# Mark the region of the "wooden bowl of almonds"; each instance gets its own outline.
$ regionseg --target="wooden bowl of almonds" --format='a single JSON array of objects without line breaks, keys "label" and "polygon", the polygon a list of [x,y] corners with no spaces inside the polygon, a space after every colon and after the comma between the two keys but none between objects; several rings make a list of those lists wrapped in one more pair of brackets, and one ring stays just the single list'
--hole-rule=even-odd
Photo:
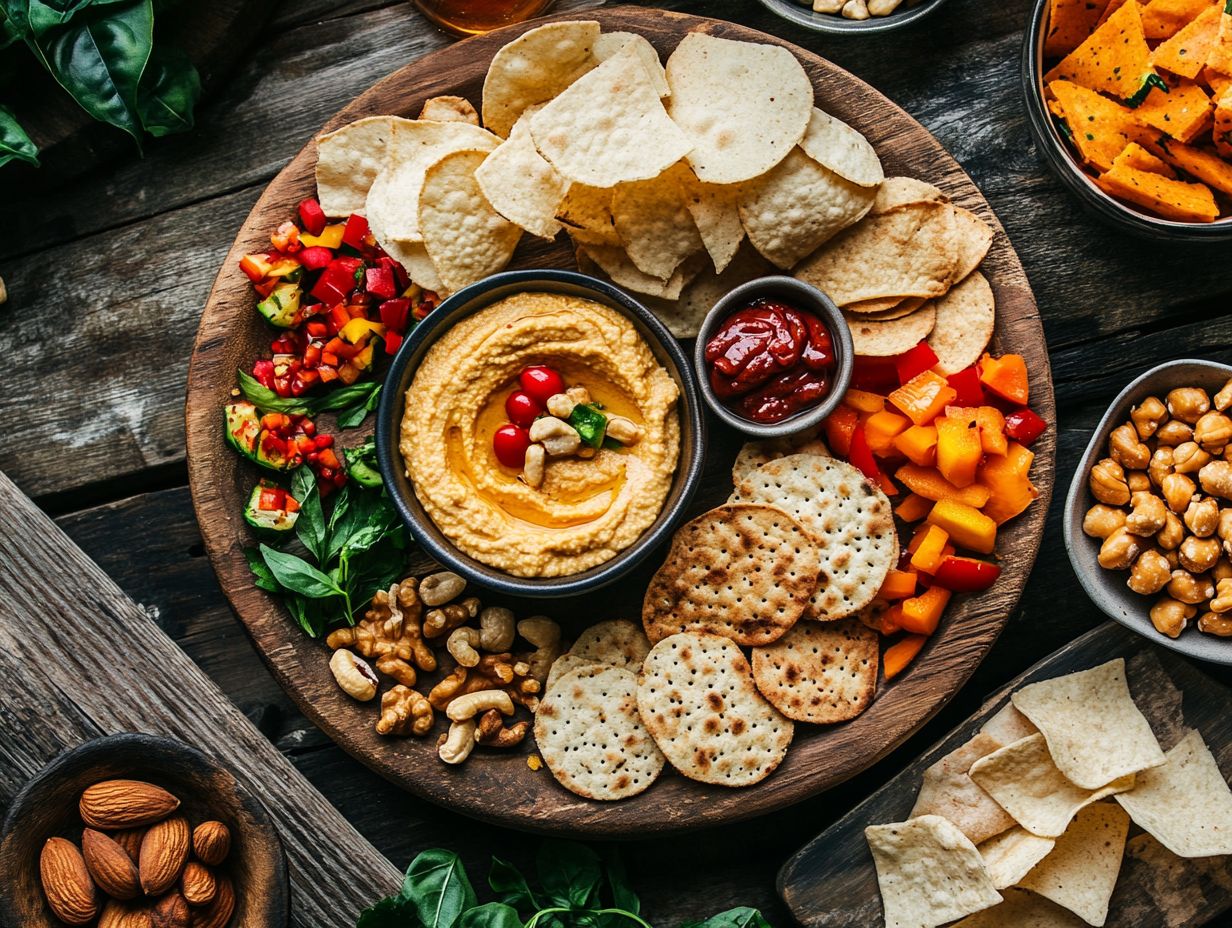
[{"label": "wooden bowl of almonds", "polygon": [[1073,568],[1088,595],[1109,616],[1163,646],[1198,659],[1232,666],[1232,365],[1186,358],[1154,367],[1132,382],[1108,408],[1073,476],[1063,519],[1065,541]]},{"label": "wooden bowl of almonds", "polygon": [[101,928],[270,928],[286,926],[289,914],[286,864],[281,843],[264,807],[225,769],[193,747],[170,739],[142,734],[120,734],[89,741],[59,756],[21,789],[7,812],[0,841],[0,925],[29,928],[93,924]]}]

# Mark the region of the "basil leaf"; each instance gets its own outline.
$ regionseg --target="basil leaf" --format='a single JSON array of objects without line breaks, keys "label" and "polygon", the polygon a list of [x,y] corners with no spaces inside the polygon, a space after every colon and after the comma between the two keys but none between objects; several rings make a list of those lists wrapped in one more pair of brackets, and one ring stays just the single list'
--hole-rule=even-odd
[{"label": "basil leaf", "polygon": [[371,511],[366,522],[356,528],[344,542],[342,550],[348,557],[364,552],[397,531],[402,525],[398,514],[387,501],[382,501],[383,505],[375,508]]},{"label": "basil leaf", "polygon": [[154,50],[138,88],[137,109],[143,128],[155,138],[190,130],[194,124],[194,108],[201,95],[202,89],[199,73],[186,55],[177,49],[158,46]]},{"label": "basil leaf", "polygon": [[301,505],[295,528],[299,539],[320,564],[325,564],[326,532],[325,519],[320,495],[315,474],[308,466],[301,466],[293,472],[291,494]]},{"label": "basil leaf", "polygon": [[555,905],[573,908],[589,908],[596,901],[602,876],[601,862],[597,854],[586,846],[572,842],[558,841],[546,841],[540,846],[536,863],[539,880],[545,892]]},{"label": "basil leaf", "polygon": [[298,556],[278,551],[264,544],[260,544],[260,553],[278,583],[290,591],[312,599],[319,599],[345,595],[339,586],[328,576]]},{"label": "basil leaf", "polygon": [[685,923],[681,928],[771,928],[770,924],[764,917],[759,910],[749,907],[738,907],[714,915],[702,921]]},{"label": "basil leaf", "polygon": [[381,385],[376,384],[374,389],[365,401],[356,404],[338,414],[337,419],[338,426],[345,429],[358,427],[364,422],[368,414],[374,410],[378,404],[380,395]]},{"label": "basil leaf", "polygon": [[372,382],[345,386],[321,397],[281,397],[244,371],[238,370],[237,377],[240,389],[245,398],[263,411],[307,415],[349,407],[358,401],[368,402],[371,394],[379,389],[380,385]]},{"label": "basil leaf", "polygon": [[282,588],[262,558],[260,553],[256,548],[248,547],[243,551],[251,571],[255,575],[254,585],[258,588],[276,594],[282,592]]},{"label": "basil leaf", "polygon": [[27,38],[27,43],[55,79],[94,119],[111,124],[127,132],[140,146],[141,125],[137,110],[138,87],[151,53],[153,41],[153,13],[151,0],[139,0],[125,5],[104,6],[73,17],[72,21]]},{"label": "basil leaf", "polygon": [[500,901],[520,911],[537,911],[541,907],[526,879],[515,866],[493,855],[488,880],[490,888],[500,896]]},{"label": "basil leaf", "polygon": [[469,909],[463,915],[459,924],[461,928],[522,928],[522,922],[517,912],[511,907],[503,903],[493,902]]},{"label": "basil leaf", "polygon": [[412,904],[398,896],[389,896],[361,912],[356,923],[356,928],[415,928],[415,910]]},{"label": "basil leaf", "polygon": [[407,561],[403,549],[390,538],[374,548],[352,563],[348,585],[354,610],[350,620],[362,615],[367,609],[373,596],[380,590],[387,590],[407,574]]},{"label": "basil leaf", "polygon": [[473,910],[477,904],[476,895],[467,877],[462,861],[455,853],[440,849],[431,849],[421,853],[413,860],[406,873],[402,895],[414,902],[422,928],[454,928],[467,910]]},{"label": "basil leaf", "polygon": [[344,386],[315,400],[314,406],[317,411],[329,411],[347,408],[357,402],[362,401],[367,402],[380,388],[380,383],[368,382]]},{"label": "basil leaf", "polygon": [[317,638],[323,633],[326,623],[316,601],[311,601],[296,593],[288,593],[284,598],[284,603],[294,619],[307,635],[313,638]]},{"label": "basil leaf", "polygon": [[576,430],[581,438],[582,442],[594,448],[599,448],[603,445],[608,420],[606,415],[590,404],[576,404],[567,423]]},{"label": "basil leaf", "polygon": [[8,108],[0,106],[0,166],[13,160],[19,160],[38,167],[37,148]]},{"label": "basil leaf", "polygon": [[383,486],[383,479],[376,456],[375,442],[370,440],[355,448],[343,450],[346,463],[348,475],[360,485],[366,488],[377,488]]},{"label": "basil leaf", "polygon": [[0,3],[0,50],[8,47],[24,37],[25,31],[17,22],[12,19]]},{"label": "basil leaf", "polygon": [[630,885],[626,868],[622,857],[618,850],[613,848],[604,855],[606,867],[605,871],[614,906],[635,915],[640,914],[640,899]]}]

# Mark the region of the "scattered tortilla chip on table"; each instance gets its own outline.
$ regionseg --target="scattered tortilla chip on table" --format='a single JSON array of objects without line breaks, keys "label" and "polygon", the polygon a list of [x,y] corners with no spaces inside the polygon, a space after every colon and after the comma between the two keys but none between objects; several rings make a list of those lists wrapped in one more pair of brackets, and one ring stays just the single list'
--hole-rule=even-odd
[{"label": "scattered tortilla chip on table", "polygon": [[1020,826],[1015,826],[977,845],[994,886],[999,890],[1018,884],[1038,863],[1052,851],[1055,845],[1055,839],[1036,836]]},{"label": "scattered tortilla chip on table", "polygon": [[980,730],[982,733],[994,738],[1004,747],[1038,732],[1034,724],[1015,707],[1010,700],[983,724]]},{"label": "scattered tortilla chip on table", "polygon": [[752,665],[758,690],[784,715],[796,721],[818,724],[832,724],[856,717],[870,705],[875,694],[878,672],[879,635],[855,619],[848,619],[833,623],[799,621],[783,636],[771,644],[753,648]]},{"label": "scattered tortilla chip on table", "polygon": [[989,735],[978,734],[926,769],[922,776],[920,791],[909,818],[930,814],[939,815],[956,825],[973,843],[978,845],[1016,825],[1015,820],[986,792],[971,779],[969,772],[974,762],[1000,748],[1001,744]]},{"label": "scattered tortilla chip on table", "polygon": [[1208,4],[1205,10],[1196,18],[1154,49],[1151,58],[1152,65],[1167,70],[1173,74],[1193,80],[1198,78],[1217,39],[1221,10],[1219,6]]},{"label": "scattered tortilla chip on table", "polygon": [[687,282],[691,271],[686,261],[665,281],[642,272],[632,262],[621,246],[579,245],[577,255],[580,269],[591,274],[595,266],[618,285],[642,294],[672,300],[678,298]]},{"label": "scattered tortilla chip on table", "polygon": [[702,267],[695,278],[685,283],[675,299],[649,297],[644,301],[677,338],[695,338],[706,316],[718,300],[737,286],[755,279],[773,274],[777,269],[746,243],[739,248],[722,273],[716,274],[708,268]]},{"label": "scattered tortilla chip on table", "polygon": [[424,102],[417,119],[441,122],[462,122],[477,126],[480,122],[479,115],[470,101],[463,97],[452,95],[443,95],[430,98]]},{"label": "scattered tortilla chip on table", "polygon": [[1141,91],[1147,78],[1155,75],[1150,63],[1150,49],[1144,36],[1139,3],[1127,2],[1118,9],[1081,44],[1045,75],[1045,81],[1067,80],[1122,100],[1129,100]]}]

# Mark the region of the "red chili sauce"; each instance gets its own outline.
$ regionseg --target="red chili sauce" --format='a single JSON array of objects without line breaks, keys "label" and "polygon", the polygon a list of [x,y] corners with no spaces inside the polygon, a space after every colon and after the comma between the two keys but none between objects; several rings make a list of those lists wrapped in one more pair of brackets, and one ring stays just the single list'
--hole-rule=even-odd
[{"label": "red chili sauce", "polygon": [[706,345],[704,355],[709,368],[710,384],[717,398],[739,415],[753,422],[766,424],[779,422],[822,402],[830,391],[835,367],[835,356],[830,331],[817,315],[774,298],[758,298],[726,319]]}]

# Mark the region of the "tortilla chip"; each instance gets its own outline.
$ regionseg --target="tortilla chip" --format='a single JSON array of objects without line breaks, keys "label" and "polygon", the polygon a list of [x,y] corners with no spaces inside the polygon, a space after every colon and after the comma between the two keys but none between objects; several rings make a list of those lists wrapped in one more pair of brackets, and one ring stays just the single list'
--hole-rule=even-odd
[{"label": "tortilla chip", "polygon": [[620,239],[616,232],[611,211],[612,193],[609,189],[574,183],[570,185],[564,198],[558,208],[557,217],[567,228],[570,235],[575,241],[587,244],[621,246]]},{"label": "tortilla chip", "polygon": [[1227,12],[1226,5],[1220,19],[1216,39],[1209,52],[1206,61],[1206,67],[1215,71],[1225,76],[1232,77],[1232,13]]},{"label": "tortilla chip", "polygon": [[1062,116],[1071,133],[1071,138],[1083,161],[1102,172],[1108,170],[1116,156],[1131,142],[1147,142],[1155,135],[1136,120],[1133,111],[1120,105],[1104,96],[1070,81],[1057,80],[1048,84],[1048,92],[1055,97],[1062,110]]},{"label": "tortilla chip", "polygon": [[1056,837],[1062,834],[1076,812],[1106,796],[1132,788],[1135,775],[1130,774],[1096,790],[1083,789],[1071,783],[1057,767],[1050,755],[1043,735],[1035,734],[1007,746],[975,762],[970,771],[971,778],[990,795],[1020,824],[1035,835],[1042,837]]},{"label": "tortilla chip", "polygon": [[1216,150],[1226,158],[1232,158],[1232,83],[1219,99],[1215,112],[1213,136]]},{"label": "tortilla chip", "polygon": [[918,311],[896,319],[881,321],[870,319],[866,316],[845,316],[850,331],[855,352],[858,356],[875,357],[893,357],[908,351],[929,337],[935,326],[937,315],[936,306],[930,302],[923,304]]},{"label": "tortilla chip", "polygon": [[345,217],[354,212],[364,212],[367,193],[377,175],[384,166],[387,146],[393,135],[395,123],[406,121],[394,116],[375,116],[358,120],[320,137],[317,144],[318,156],[315,171],[318,201],[326,215],[332,217]]},{"label": "tortilla chip", "polygon": [[739,202],[742,191],[742,184],[708,184],[700,182],[690,170],[686,180],[686,205],[696,225],[706,249],[711,258],[716,273],[722,273],[737,252],[746,235],[739,214]]},{"label": "tortilla chip", "polygon": [[721,297],[743,283],[776,273],[776,269],[750,246],[744,244],[721,273],[717,275],[707,267],[695,279],[685,284],[677,299],[672,300],[646,297],[643,301],[668,328],[676,338],[695,338],[706,316]]},{"label": "tortilla chip", "polygon": [[952,206],[956,241],[959,251],[958,261],[951,277],[951,284],[955,284],[969,277],[983,261],[987,254],[995,234],[993,228],[976,214],[964,208]]},{"label": "tortilla chip", "polygon": [[499,50],[493,57],[486,74],[482,94],[483,121],[486,128],[506,138],[518,118],[528,107],[549,102],[599,63],[592,49],[600,34],[600,24],[593,21],[568,21],[550,23],[531,29]]},{"label": "tortilla chip", "polygon": [[1152,89],[1141,104],[1134,110],[1135,118],[1143,125],[1157,129],[1184,142],[1189,142],[1202,131],[1212,117],[1213,107],[1212,101],[1201,87],[1190,81],[1178,79],[1167,94],[1156,88]]},{"label": "tortilla chip", "polygon": [[1067,80],[1122,100],[1128,100],[1141,90],[1145,78],[1154,73],[1150,64],[1150,49],[1144,36],[1139,3],[1129,2],[1121,6],[1078,47],[1046,74],[1045,81]]},{"label": "tortilla chip", "polygon": [[1232,87],[1232,76],[1225,75],[1208,67],[1204,67],[1200,75],[1201,81],[1211,89],[1213,98],[1218,101],[1225,96]]},{"label": "tortilla chip", "polygon": [[938,358],[936,369],[943,374],[953,374],[974,364],[979,360],[992,337],[995,325],[995,298],[987,279],[976,270],[951,289],[948,293],[934,301],[935,323],[926,340]]},{"label": "tortilla chip", "polygon": [[434,291],[441,295],[449,292],[442,281],[422,242],[407,242],[396,240],[389,240],[382,244],[383,249],[403,266],[411,280],[425,289]]},{"label": "tortilla chip", "polygon": [[599,269],[617,285],[638,293],[670,300],[678,299],[684,286],[701,270],[694,262],[686,261],[665,281],[644,273],[636,267],[622,248],[618,246],[579,244],[577,250],[578,267],[585,272],[593,273],[595,268]]},{"label": "tortilla chip", "polygon": [[1141,15],[1144,33],[1148,40],[1158,40],[1171,38],[1214,5],[1213,0],[1151,0],[1143,7]]},{"label": "tortilla chip", "polygon": [[[887,321],[901,318],[919,310],[927,301],[922,298],[907,298],[894,302],[892,298],[885,300],[874,300],[864,301],[843,307],[843,312],[855,314],[854,318],[875,321]],[[888,309],[868,311],[867,307],[889,303]]]},{"label": "tortilla chip", "polygon": [[532,116],[530,126],[537,148],[566,179],[607,189],[619,183],[653,178],[683,157],[692,148],[689,140],[669,117],[637,53],[629,46],[581,77]]},{"label": "tortilla chip", "polygon": [[527,119],[523,116],[515,124],[507,139],[488,155],[475,175],[488,202],[507,219],[533,235],[551,240],[563,226],[555,217],[570,185],[538,152],[531,136]]},{"label": "tortilla chip", "polygon": [[1159,157],[1135,143],[1131,143],[1114,159],[1113,166],[1117,168],[1131,168],[1136,170],[1159,174],[1166,177],[1175,178],[1177,174],[1168,164]]},{"label": "tortilla chip", "polygon": [[1015,826],[1015,820],[969,777],[969,769],[975,761],[999,749],[1001,744],[988,735],[978,734],[970,740],[947,754],[924,771],[918,796],[909,818],[930,814],[939,815],[951,822],[976,845]]},{"label": "tortilla chip", "polygon": [[873,202],[876,190],[850,182],[807,156],[800,148],[794,148],[784,160],[760,178],[744,186],[739,203],[739,215],[750,242],[756,249],[779,268],[788,269],[866,214]]},{"label": "tortilla chip", "polygon": [[881,163],[873,147],[862,134],[840,120],[814,106],[806,132],[799,145],[810,158],[852,183],[866,187],[877,187],[885,177]]},{"label": "tortilla chip", "polygon": [[[811,114],[814,97],[813,85],[797,59],[787,49],[772,45],[729,40],[692,31],[680,42],[667,61],[666,72],[671,94],[668,103],[671,118],[683,131],[691,146],[687,159],[700,180],[711,183],[735,183],[759,177],[783,160],[804,136]],[[635,144],[644,144],[644,135]]]},{"label": "tortilla chip", "polygon": [[1096,178],[1097,185],[1108,194],[1141,206],[1166,218],[1184,222],[1211,222],[1218,218],[1219,211],[1210,189],[1203,184],[1182,182],[1121,165],[1119,165]]},{"label": "tortilla chip", "polygon": [[464,122],[475,126],[479,126],[479,114],[468,100],[459,96],[445,95],[429,98],[424,102],[417,119],[422,120],[441,122]]},{"label": "tortilla chip", "polygon": [[1083,928],[1084,922],[1068,911],[1048,900],[1021,889],[1009,888],[1004,890],[1004,900],[1001,904],[971,916],[954,924],[953,928]]},{"label": "tortilla chip", "polygon": [[1016,885],[1041,860],[1051,852],[1056,843],[1054,839],[1036,836],[1020,826],[1015,826],[981,843],[978,847],[987,870],[995,888],[999,890]]},{"label": "tortilla chip", "polygon": [[937,815],[925,815],[902,823],[868,826],[864,832],[874,859],[885,917],[885,924],[891,928],[932,928],[996,905],[1003,898],[992,886],[976,847],[952,823]]},{"label": "tortilla chip", "polygon": [[1151,63],[1172,73],[1192,80],[1198,77],[1217,38],[1221,11],[1219,7],[1208,4],[1207,8],[1196,18],[1154,49],[1151,58]]},{"label": "tortilla chip", "polygon": [[594,43],[593,52],[598,62],[603,62],[629,47],[640,60],[660,97],[670,96],[670,89],[667,83],[665,72],[657,51],[647,39],[637,33],[619,32],[601,33]]},{"label": "tortilla chip", "polygon": [[685,162],[679,162],[655,178],[619,185],[613,190],[612,212],[615,229],[630,259],[644,273],[666,281],[687,257],[704,249],[703,241],[686,203],[686,184],[693,175]]},{"label": "tortilla chip", "polygon": [[948,203],[950,198],[934,185],[915,178],[896,176],[886,178],[879,187],[869,215],[876,216],[902,206],[924,203]]},{"label": "tortilla chip", "polygon": [[1048,58],[1060,57],[1072,51],[1089,36],[1096,26],[1107,2],[1092,2],[1092,0],[1050,0],[1049,9],[1048,30],[1044,45],[1044,56]]},{"label": "tortilla chip", "polygon": [[1008,701],[1002,708],[985,722],[980,731],[1000,742],[1002,748],[1038,732],[1034,724],[1013,705],[1012,701]]},{"label": "tortilla chip", "polygon": [[1173,853],[1188,858],[1232,854],[1232,794],[1227,781],[1199,732],[1191,730],[1167,755],[1167,764],[1140,773],[1133,790],[1115,797],[1136,824],[1148,832]]},{"label": "tortilla chip", "polygon": [[1057,841],[1053,851],[1022,879],[1019,885],[1068,909],[1093,926],[1104,926],[1124,853],[1129,821],[1128,815],[1114,803],[1098,803],[1081,810],[1064,834]]},{"label": "tortilla chip", "polygon": [[1132,699],[1126,681],[1124,659],[1117,659],[1093,668],[1027,685],[1012,694],[1013,705],[1037,726],[1047,741],[1048,750],[1060,771],[1074,784],[1085,789],[1097,789],[1121,777],[1164,764],[1165,758],[1148,723]]}]

